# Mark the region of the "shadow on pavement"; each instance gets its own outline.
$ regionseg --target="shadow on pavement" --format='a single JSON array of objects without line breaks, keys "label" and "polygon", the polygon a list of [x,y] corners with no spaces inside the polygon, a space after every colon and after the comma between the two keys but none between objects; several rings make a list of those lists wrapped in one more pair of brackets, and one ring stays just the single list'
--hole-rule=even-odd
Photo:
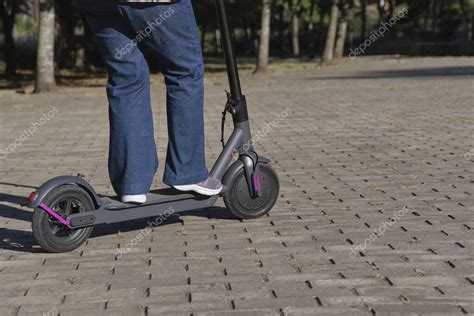
[{"label": "shadow on pavement", "polygon": [[[218,219],[239,220],[226,209],[221,207],[211,207],[205,209],[182,212],[175,214],[164,220],[162,224],[154,228],[159,230],[160,226],[175,224],[183,224],[182,216],[190,216],[203,217],[209,219]],[[153,222],[154,217],[145,218],[131,221],[106,225],[99,225],[94,228],[91,238],[115,234],[119,232],[126,232],[144,229],[151,226],[151,222]]]},{"label": "shadow on pavement", "polygon": [[373,79],[396,78],[435,77],[457,77],[474,76],[474,67],[470,66],[458,66],[456,67],[423,68],[415,69],[385,70],[376,70],[368,72],[359,72],[353,75],[341,76],[325,76],[320,77],[316,76],[307,78],[307,79],[324,80],[341,80],[364,79]]},{"label": "shadow on pavement", "polygon": [[[0,250],[7,250],[20,252],[41,253],[45,251],[37,246],[31,232],[27,231],[0,227]],[[184,223],[180,216],[193,216],[202,217],[210,219],[219,219],[238,220],[233,214],[225,208],[213,206],[205,209],[188,211],[175,214],[164,220],[162,224],[153,228],[158,230],[160,226]],[[155,217],[151,217],[132,221],[107,225],[100,225],[96,226],[90,238],[112,235],[122,232],[126,232],[148,228]],[[31,211],[9,206],[4,204],[0,204],[0,217],[28,222],[32,221],[33,212]],[[5,202],[19,205],[20,206],[24,205],[29,201],[24,197],[4,193],[0,193],[0,202]],[[125,239],[120,242],[128,242]]]}]

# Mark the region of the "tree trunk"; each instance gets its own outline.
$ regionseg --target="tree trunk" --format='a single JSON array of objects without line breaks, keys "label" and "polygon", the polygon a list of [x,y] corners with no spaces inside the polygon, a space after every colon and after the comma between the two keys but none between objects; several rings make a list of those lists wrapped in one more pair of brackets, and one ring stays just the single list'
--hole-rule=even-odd
[{"label": "tree trunk", "polygon": [[54,0],[41,0],[40,5],[40,10],[39,33],[38,38],[37,59],[36,78],[35,93],[47,92],[54,89],[56,85],[54,73],[54,56],[55,22]]},{"label": "tree trunk", "polygon": [[252,40],[252,51],[253,55],[256,55],[257,53],[258,39],[258,35],[256,31],[256,28],[252,26],[250,26],[250,36]]},{"label": "tree trunk", "polygon": [[341,10],[341,16],[339,20],[339,22],[337,34],[337,38],[335,46],[334,57],[337,60],[342,59],[342,58],[344,54],[344,49],[347,35],[348,23],[348,10],[347,5],[345,2],[342,9]]},{"label": "tree trunk", "polygon": [[268,67],[269,59],[270,34],[271,7],[271,0],[262,0],[262,4],[261,27],[260,36],[259,51],[257,65],[255,72],[259,72],[266,71]]},{"label": "tree trunk", "polygon": [[328,63],[332,61],[334,56],[334,46],[335,44],[337,27],[339,10],[338,7],[338,0],[333,0],[333,4],[331,10],[329,29],[328,29],[325,47],[323,55],[323,63]]},{"label": "tree trunk", "polygon": [[432,27],[431,25],[432,31],[434,36],[436,36],[437,30],[437,1],[433,0],[431,1],[432,17]]},{"label": "tree trunk", "polygon": [[309,35],[310,33],[308,47],[309,52],[309,56],[311,59],[314,58],[315,54],[315,42],[314,21],[314,14],[316,5],[315,0],[311,0],[310,3],[309,20],[308,27]]},{"label": "tree trunk", "polygon": [[389,18],[388,18],[389,20],[394,17],[395,12],[396,8],[397,2],[396,0],[389,0]]},{"label": "tree trunk", "polygon": [[82,24],[78,24],[80,25],[75,27],[77,28],[76,29],[75,33],[79,38],[75,40],[78,42],[76,51],[74,53],[74,58],[73,63],[75,68],[82,70],[84,70],[85,66],[85,28]]},{"label": "tree trunk", "polygon": [[217,28],[216,27],[214,36],[215,40],[215,51],[216,55],[217,55],[221,54],[222,50],[221,36],[220,29]]},{"label": "tree trunk", "polygon": [[0,16],[3,26],[4,39],[5,63],[6,63],[5,74],[7,78],[14,77],[16,74],[17,63],[16,62],[16,45],[15,40],[13,36],[13,31],[15,20],[15,16],[19,9],[19,4],[18,0],[13,0],[11,3],[0,0]]},{"label": "tree trunk", "polygon": [[[430,15],[431,14],[429,8],[431,7],[429,6],[425,11],[424,9],[423,20],[423,30],[426,31],[429,29],[429,25]],[[413,27],[416,27],[417,23],[416,21],[413,21]]]},{"label": "tree trunk", "polygon": [[247,22],[243,23],[243,30],[244,44],[245,52],[247,52],[251,50],[250,43],[251,45],[251,42],[249,34],[248,22],[246,21]]},{"label": "tree trunk", "polygon": [[285,17],[285,9],[284,5],[278,5],[276,8],[277,13],[276,14],[277,18],[278,16],[278,21],[277,26],[276,24],[278,35],[277,33],[279,44],[280,42],[282,47],[281,50],[283,54],[284,52],[284,44],[286,40],[285,35],[286,25],[284,15]]},{"label": "tree trunk", "polygon": [[292,16],[292,39],[293,57],[299,57],[300,53],[299,31],[300,29],[300,21],[299,12],[297,11],[293,11]]},{"label": "tree trunk", "polygon": [[82,47],[78,49],[75,55],[74,67],[78,69],[83,70],[85,66],[85,49]]},{"label": "tree trunk", "polygon": [[386,0],[379,0],[378,8],[379,10],[380,19],[380,23],[385,22],[386,20],[386,13],[385,8]]},{"label": "tree trunk", "polygon": [[461,7],[463,15],[463,21],[465,33],[465,37],[466,41],[470,41],[469,42],[473,40],[473,25],[472,12],[468,2],[465,0],[459,0],[460,2]]},{"label": "tree trunk", "polygon": [[16,45],[15,40],[13,36],[13,22],[8,22],[3,24],[4,26],[4,42],[5,60],[6,64],[5,75],[8,77],[14,77],[16,74],[17,63],[16,62]]},{"label": "tree trunk", "polygon": [[348,41],[347,41],[350,47],[353,47],[354,45],[354,28],[355,30],[354,23],[354,11],[352,7],[351,8],[349,12],[348,23],[348,33],[347,38],[348,36]]},{"label": "tree trunk", "polygon": [[55,11],[59,28],[55,40],[56,63],[59,68],[66,68],[73,67],[75,59],[77,38],[75,33],[78,22],[75,15],[76,7],[72,1],[56,1]]},{"label": "tree trunk", "polygon": [[361,0],[361,39],[362,41],[365,39],[367,30],[367,0]]},{"label": "tree trunk", "polygon": [[318,1],[319,14],[318,31],[317,37],[318,39],[318,43],[317,45],[320,50],[324,47],[326,38],[325,39],[325,34],[326,36],[328,35],[324,33],[324,25],[325,25],[324,21],[329,12],[325,10],[325,6],[321,6],[321,1]]}]

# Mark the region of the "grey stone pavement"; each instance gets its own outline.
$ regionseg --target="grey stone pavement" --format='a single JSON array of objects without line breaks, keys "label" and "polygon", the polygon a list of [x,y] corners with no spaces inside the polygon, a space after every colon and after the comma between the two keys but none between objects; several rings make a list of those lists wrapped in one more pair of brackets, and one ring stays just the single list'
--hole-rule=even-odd
[{"label": "grey stone pavement", "polygon": [[[243,75],[243,85],[248,98],[254,132],[264,135],[256,145],[259,152],[272,160],[281,180],[281,193],[278,203],[269,215],[256,220],[242,221],[233,218],[220,201],[216,207],[172,217],[133,247],[131,253],[118,257],[116,249],[130,244],[147,224],[147,220],[96,228],[92,238],[80,250],[63,254],[46,254],[35,243],[31,234],[31,211],[17,204],[35,187],[52,176],[81,173],[103,194],[112,194],[106,170],[108,128],[106,102],[102,87],[64,88],[57,93],[39,96],[0,90],[0,150],[13,144],[14,152],[4,155],[0,161],[0,315],[407,315],[453,315],[474,314],[474,109],[474,58],[424,58],[402,59],[386,57],[372,60],[362,58],[336,66],[319,68],[315,65],[277,70],[265,76]],[[213,74],[207,78],[206,136],[209,167],[219,151],[220,113],[224,103],[226,83],[224,74]],[[154,75],[153,93],[156,134],[161,162],[166,144],[166,128],[162,79]],[[40,125],[31,136],[21,136],[33,123]],[[155,181],[159,187],[162,174],[161,169]],[[286,111],[290,113],[285,119],[280,115]],[[41,120],[50,111],[51,118]]]}]

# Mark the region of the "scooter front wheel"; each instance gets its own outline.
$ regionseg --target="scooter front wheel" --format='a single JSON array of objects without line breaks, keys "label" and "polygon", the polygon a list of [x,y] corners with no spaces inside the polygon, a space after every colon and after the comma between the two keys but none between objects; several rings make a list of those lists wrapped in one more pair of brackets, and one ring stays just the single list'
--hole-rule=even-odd
[{"label": "scooter front wheel", "polygon": [[248,187],[244,169],[241,169],[232,180],[229,188],[225,195],[223,196],[226,207],[237,217],[243,219],[252,219],[260,217],[268,213],[277,201],[279,194],[279,182],[277,174],[269,164],[265,163],[259,163],[259,170],[261,177],[261,182],[262,192],[261,196],[255,197],[251,196]]},{"label": "scooter front wheel", "polygon": [[[41,208],[39,207],[34,210],[32,225],[33,236],[41,247],[47,251],[56,253],[72,251],[82,245],[88,238],[92,232],[93,227],[73,229],[61,223]],[[83,212],[89,211],[94,209],[94,204],[89,194],[79,187],[75,185],[64,185],[54,189],[46,196],[42,202],[62,217],[65,218],[70,215]]]}]

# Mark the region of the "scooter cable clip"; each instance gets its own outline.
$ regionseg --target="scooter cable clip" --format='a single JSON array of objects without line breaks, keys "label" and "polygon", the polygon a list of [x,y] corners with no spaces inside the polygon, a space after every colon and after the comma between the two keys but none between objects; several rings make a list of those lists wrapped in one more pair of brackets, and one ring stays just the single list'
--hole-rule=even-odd
[{"label": "scooter cable clip", "polygon": [[230,92],[226,91],[227,97],[227,101],[225,105],[224,109],[222,113],[221,130],[221,142],[224,149],[225,145],[224,134],[225,129],[226,113],[228,112],[232,114],[236,114],[236,110],[233,105],[232,98]]}]

